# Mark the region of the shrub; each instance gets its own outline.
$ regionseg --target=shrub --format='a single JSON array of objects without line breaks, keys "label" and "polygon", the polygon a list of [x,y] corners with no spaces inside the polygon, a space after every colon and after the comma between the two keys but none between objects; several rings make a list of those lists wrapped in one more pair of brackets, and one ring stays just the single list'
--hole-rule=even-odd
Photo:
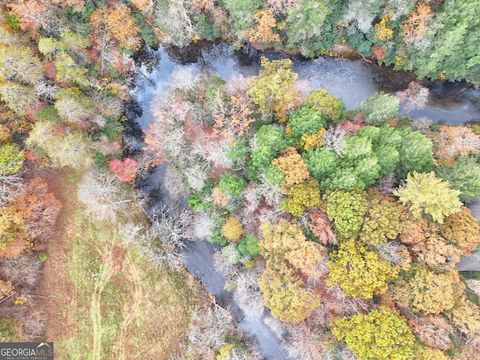
[{"label": "shrub", "polygon": [[462,156],[457,159],[453,167],[442,166],[436,170],[437,176],[442,179],[448,182],[452,189],[459,190],[460,194],[459,199],[463,202],[467,202],[480,195],[480,165],[476,159],[472,157]]},{"label": "shrub", "polygon": [[443,223],[445,217],[457,213],[460,209],[462,205],[458,198],[460,191],[450,189],[449,184],[435,177],[434,172],[426,173],[421,173],[413,172],[408,175],[405,185],[395,192],[403,204],[408,205],[410,211],[414,217],[419,218],[424,214],[429,216],[436,222]]},{"label": "shrub", "polygon": [[421,345],[417,345],[416,347],[415,354],[415,359],[418,360],[449,360],[449,357],[446,355],[440,350]]},{"label": "shrub", "polygon": [[299,137],[303,135],[310,135],[315,133],[326,126],[326,121],[320,112],[311,107],[305,106],[300,108],[299,108],[292,112],[289,119],[289,126],[291,130],[294,137]]},{"label": "shrub", "polygon": [[1,317],[0,320],[0,342],[7,342],[18,341],[19,339],[19,329],[15,321],[12,319],[8,317]]},{"label": "shrub", "polygon": [[389,240],[395,240],[401,229],[401,207],[391,199],[376,192],[370,200],[369,209],[368,213],[364,222],[360,236],[360,240],[369,245],[377,246],[385,243]]},{"label": "shrub", "polygon": [[449,216],[440,228],[441,234],[449,241],[461,249],[463,255],[469,255],[477,246],[480,241],[480,226],[477,219],[472,214],[468,208],[463,207],[460,211],[455,214]]},{"label": "shrub", "polygon": [[10,175],[16,173],[22,169],[23,163],[25,159],[24,153],[18,149],[17,145],[7,143],[7,144],[0,145],[0,175]]},{"label": "shrub", "polygon": [[340,340],[344,339],[347,345],[353,352],[357,359],[362,360],[409,360],[413,359],[415,339],[405,320],[396,314],[394,310],[385,306],[381,306],[377,309],[372,311],[367,314],[358,314],[348,318],[339,319],[334,322],[332,331],[335,337]]},{"label": "shrub", "polygon": [[345,106],[342,100],[329,93],[327,90],[322,89],[313,91],[309,94],[305,100],[305,105],[309,106],[322,114],[325,117],[331,121],[334,122],[340,121],[343,118],[345,110]]},{"label": "shrub", "polygon": [[310,315],[313,310],[320,305],[320,297],[317,295],[306,290],[301,287],[303,284],[302,280],[296,277],[294,271],[285,264],[282,260],[276,259],[268,259],[266,265],[265,271],[263,273],[259,282],[260,289],[263,295],[266,306],[271,310],[272,316],[282,321],[287,322],[297,323],[303,320]]},{"label": "shrub", "polygon": [[333,224],[339,238],[344,240],[357,237],[362,225],[364,215],[367,209],[368,204],[364,192],[356,191],[349,192],[347,191],[337,190],[327,193],[324,197],[326,204],[326,212],[329,219]]},{"label": "shrub", "polygon": [[454,272],[437,274],[425,268],[420,268],[414,272],[413,276],[406,281],[402,279],[396,283],[393,289],[393,294],[396,301],[401,306],[426,315],[436,315],[452,309],[461,287],[459,283],[458,275]]},{"label": "shrub", "polygon": [[398,274],[398,269],[392,266],[373,252],[368,250],[362,245],[358,244],[355,240],[349,240],[340,244],[338,250],[332,253],[328,263],[328,267],[330,271],[326,281],[327,285],[331,287],[338,285],[348,296],[355,297],[360,296],[366,299],[370,299],[376,294],[383,294],[387,289],[389,281],[394,279]]},{"label": "shrub", "polygon": [[272,165],[278,168],[283,174],[283,183],[287,188],[300,183],[304,181],[309,178],[309,174],[308,169],[303,159],[297,152],[294,148],[288,148],[281,156],[276,159],[272,160]]},{"label": "shrub", "polygon": [[233,173],[228,173],[222,177],[219,183],[219,187],[222,192],[235,199],[240,198],[247,185],[246,180],[238,176]]},{"label": "shrub", "polygon": [[365,117],[367,123],[372,124],[379,124],[398,116],[400,104],[399,99],[395,96],[383,93],[376,93],[365,100],[363,105],[363,109]]},{"label": "shrub", "polygon": [[223,236],[228,240],[233,242],[237,242],[241,237],[243,234],[243,229],[242,225],[239,220],[235,217],[234,216],[230,216],[224,224],[223,223],[222,230]]},{"label": "shrub", "polygon": [[308,208],[319,206],[321,201],[320,191],[318,187],[318,184],[315,180],[311,179],[299,184],[295,185],[288,189],[286,193],[287,194],[287,198],[281,201],[280,205],[281,209],[290,213],[294,216],[299,216]]}]

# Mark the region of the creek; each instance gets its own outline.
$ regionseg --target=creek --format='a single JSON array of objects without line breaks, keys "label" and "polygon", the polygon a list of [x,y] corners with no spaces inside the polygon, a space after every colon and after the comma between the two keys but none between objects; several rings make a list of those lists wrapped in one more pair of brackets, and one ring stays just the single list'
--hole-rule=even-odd
[{"label": "creek", "polygon": [[[267,52],[259,53],[250,49],[235,51],[227,45],[221,44],[179,52],[162,48],[157,51],[160,61],[152,72],[143,66],[140,70],[143,75],[138,77],[137,85],[132,94],[142,110],[142,115],[138,117],[137,122],[144,130],[154,120],[149,107],[155,95],[168,89],[173,72],[181,67],[190,69],[194,72],[209,71],[227,81],[234,75],[252,76],[258,74],[260,56],[265,56],[271,59],[286,57],[276,52]],[[407,72],[399,72],[364,61],[322,57],[315,59],[305,59],[291,56],[294,70],[303,82],[302,90],[306,92],[319,88],[323,88],[344,101],[348,109],[358,108],[364,100],[378,90],[391,93],[405,90],[410,82],[415,80],[415,75]],[[203,281],[208,292],[216,297],[218,302],[224,307],[229,307],[240,321],[240,327],[255,336],[265,357],[277,360],[288,359],[277,336],[261,319],[242,319],[241,311],[233,299],[232,293],[224,290],[225,278],[214,269],[212,255],[216,248],[204,240],[189,243],[185,251],[187,269],[195,276]],[[430,90],[427,104],[421,109],[408,112],[403,109],[403,114],[413,118],[427,118],[433,121],[456,125],[468,122],[480,122],[480,91],[460,82],[454,83],[424,80],[419,83]],[[146,191],[155,198],[168,198],[168,191],[162,187],[163,167],[158,167],[149,177]],[[475,254],[467,258],[463,258],[457,267],[462,271],[471,270],[480,271],[480,254]],[[480,199],[476,199],[469,205],[476,217],[480,219]]]}]

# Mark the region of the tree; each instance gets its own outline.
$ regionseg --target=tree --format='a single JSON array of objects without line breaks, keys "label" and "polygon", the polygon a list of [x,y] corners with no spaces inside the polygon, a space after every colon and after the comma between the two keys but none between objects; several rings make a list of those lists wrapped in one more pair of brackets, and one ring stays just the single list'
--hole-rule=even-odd
[{"label": "tree", "polygon": [[339,239],[346,240],[356,237],[360,231],[363,221],[364,216],[368,206],[365,194],[363,192],[357,191],[350,192],[346,191],[336,190],[325,194],[324,199],[326,203],[326,212],[329,219],[333,224]]},{"label": "tree", "polygon": [[309,178],[309,174],[308,169],[302,157],[298,153],[295,148],[288,148],[281,156],[273,160],[272,163],[279,170],[283,173],[283,183],[286,188],[288,188],[294,185],[299,184],[303,182]]},{"label": "tree", "polygon": [[35,85],[43,79],[43,71],[40,61],[34,56],[33,51],[28,47],[22,46],[0,47],[0,77],[9,81],[18,82],[30,85]]},{"label": "tree", "polygon": [[288,59],[282,60],[273,60],[271,61],[266,58],[262,57],[261,62],[261,69],[259,75],[251,79],[249,83],[250,87],[248,93],[254,103],[259,106],[260,110],[265,118],[271,118],[275,115],[278,121],[283,122],[287,120],[290,107],[297,103],[297,91],[295,85],[298,75],[291,70],[292,61]]},{"label": "tree", "polygon": [[237,246],[237,250],[239,251],[240,255],[244,256],[255,257],[259,255],[260,251],[259,244],[258,246],[258,241],[255,235],[251,233],[249,233],[242,237],[239,242]]},{"label": "tree", "polygon": [[287,198],[282,200],[280,204],[281,209],[290,213],[294,216],[299,216],[308,208],[316,207],[320,205],[321,200],[320,191],[317,183],[313,178],[302,183],[294,185],[286,190]]},{"label": "tree", "polygon": [[272,12],[270,9],[263,9],[259,10],[254,14],[253,19],[256,24],[254,28],[247,30],[246,34],[250,42],[257,43],[264,45],[268,45],[281,41],[280,35],[272,31],[276,28],[277,24]]},{"label": "tree", "polygon": [[222,232],[224,237],[228,240],[232,242],[238,242],[242,236],[243,234],[243,228],[241,223],[236,217],[232,216],[230,216],[223,225],[222,228]]},{"label": "tree", "polygon": [[401,131],[402,137],[401,144],[398,150],[400,155],[397,172],[401,178],[405,178],[409,172],[415,171],[420,172],[427,172],[433,170],[433,145],[432,141],[420,132],[418,131],[412,131],[406,128]]},{"label": "tree", "polygon": [[305,105],[311,107],[322,114],[324,117],[334,123],[342,120],[345,112],[345,106],[344,102],[340,99],[331,94],[325,89],[320,89],[310,92],[310,93],[305,100]]},{"label": "tree", "polygon": [[332,226],[326,214],[319,210],[315,210],[310,213],[310,229],[315,236],[317,237],[321,244],[325,245],[332,244],[336,244],[337,242]]},{"label": "tree", "polygon": [[348,296],[353,297],[361,296],[365,299],[371,299],[374,295],[385,293],[388,287],[388,282],[396,278],[398,274],[398,268],[393,267],[374,252],[368,250],[362,245],[353,240],[348,240],[340,244],[337,251],[332,253],[328,262],[329,273],[326,282],[328,286],[332,287],[338,285]]},{"label": "tree", "polygon": [[365,117],[367,123],[372,124],[380,124],[390,119],[397,117],[399,112],[399,107],[400,103],[398,98],[392,95],[384,93],[376,93],[365,100],[363,104],[363,109]]},{"label": "tree", "polygon": [[339,161],[336,155],[333,151],[323,148],[322,148],[304,152],[304,157],[305,161],[312,176],[321,181],[322,180],[327,178],[338,166]]},{"label": "tree", "polygon": [[462,298],[453,308],[451,311],[450,316],[453,325],[470,339],[472,339],[479,335],[480,335],[480,309],[473,303],[466,299]]},{"label": "tree", "polygon": [[462,255],[469,255],[477,246],[480,241],[480,226],[477,219],[473,215],[471,211],[466,207],[462,207],[461,211],[447,217],[445,222],[441,225],[440,230],[441,234],[449,241],[462,250]]},{"label": "tree", "polygon": [[[420,78],[426,77],[433,78],[442,77],[454,81],[463,78],[475,82],[479,81],[478,63],[477,56],[480,51],[479,45],[474,39],[479,35],[480,11],[475,0],[469,0],[460,2],[447,0],[440,11],[436,12],[434,16],[428,22],[429,31],[425,34],[426,49],[418,53],[413,52],[407,62],[407,68],[414,68]],[[423,15],[424,19],[429,17],[425,8]]]},{"label": "tree", "polygon": [[247,182],[244,178],[237,176],[233,173],[228,173],[221,178],[218,186],[222,192],[235,199],[240,199],[244,191],[247,186]]},{"label": "tree", "polygon": [[114,220],[119,212],[127,211],[130,200],[127,196],[125,190],[115,177],[111,173],[100,171],[97,169],[86,173],[81,180],[78,186],[77,195],[78,199],[85,207],[86,212],[92,215],[99,220]]},{"label": "tree", "polygon": [[425,268],[419,268],[409,277],[408,282],[404,280],[399,280],[395,285],[393,289],[393,295],[398,304],[403,307],[427,315],[437,315],[441,313],[452,309],[459,294],[462,290],[459,278],[457,272],[450,272],[437,274]]},{"label": "tree", "polygon": [[344,339],[347,345],[359,360],[411,360],[414,356],[414,352],[415,338],[408,326],[406,320],[396,314],[394,310],[385,306],[381,306],[367,314],[358,314],[348,318],[344,318],[334,321],[332,330],[335,337],[340,340]]},{"label": "tree", "polygon": [[33,178],[28,183],[12,205],[21,213],[25,223],[27,231],[33,240],[46,243],[50,239],[53,234],[57,218],[62,208],[62,204],[53,193],[49,192],[47,183],[42,178]]},{"label": "tree", "polygon": [[124,48],[130,50],[137,50],[141,44],[141,38],[138,36],[139,30],[128,6],[124,4],[117,4],[109,9],[105,8],[97,8],[90,17],[90,23],[93,29],[95,29],[93,33],[96,36],[100,36],[103,29]]},{"label": "tree", "polygon": [[35,38],[37,32],[41,27],[47,31],[52,31],[51,16],[51,12],[48,6],[46,6],[44,1],[38,0],[32,0],[28,1],[19,1],[16,3],[10,3],[6,6],[13,11],[20,21],[20,27],[22,30],[30,32]]},{"label": "tree", "polygon": [[458,198],[460,194],[460,191],[450,189],[449,184],[437,178],[433,172],[427,173],[423,173],[413,172],[408,175],[405,185],[399,188],[395,193],[399,197],[401,202],[409,207],[410,211],[414,217],[419,218],[423,215],[431,216],[432,220],[439,223],[443,223],[445,217],[447,217],[460,211],[462,205]]},{"label": "tree", "polygon": [[378,246],[385,243],[389,240],[394,240],[401,231],[401,218],[402,208],[392,199],[377,193],[373,193],[369,202],[369,209],[361,231],[359,239],[367,245]]},{"label": "tree", "polygon": [[309,106],[304,106],[297,109],[291,113],[288,124],[292,132],[292,136],[298,137],[304,135],[310,135],[318,132],[318,131],[326,126],[326,121],[324,117],[321,112]]},{"label": "tree", "polygon": [[446,241],[445,239],[438,235],[432,234],[424,241],[414,245],[412,248],[412,252],[416,254],[419,260],[424,263],[429,267],[437,271],[444,271],[453,270],[460,259],[461,254],[461,250]]},{"label": "tree", "polygon": [[80,125],[91,118],[96,114],[95,104],[91,98],[85,95],[77,88],[69,88],[65,89],[61,89],[55,94],[56,100],[54,105],[60,117],[68,123]]},{"label": "tree", "polygon": [[5,102],[6,106],[20,116],[25,116],[30,109],[37,103],[38,99],[33,88],[15,83],[6,81],[7,82],[0,82],[0,99]]},{"label": "tree", "polygon": [[70,55],[65,52],[60,52],[57,56],[55,61],[55,65],[56,73],[55,78],[58,82],[69,83],[75,83],[84,86],[89,86],[90,82],[87,77],[88,73],[88,69],[79,65],[75,61]]},{"label": "tree", "polygon": [[409,16],[405,22],[401,25],[403,32],[403,36],[407,44],[415,44],[424,38],[429,28],[428,25],[429,20],[432,18],[433,14],[431,10],[431,5],[426,3],[419,3],[416,8]]},{"label": "tree", "polygon": [[448,160],[456,158],[458,156],[464,156],[472,154],[478,154],[480,151],[480,136],[474,133],[471,128],[464,126],[441,126],[438,133],[437,147],[435,155],[442,160]]},{"label": "tree", "polygon": [[447,166],[443,166],[436,169],[436,173],[439,178],[448,182],[452,189],[460,191],[459,199],[465,203],[480,195],[480,165],[475,158],[466,156],[460,156],[452,167]]},{"label": "tree", "polygon": [[129,182],[135,179],[139,166],[138,162],[135,160],[130,158],[126,158],[122,160],[114,159],[109,162],[109,168],[111,172],[115,174],[119,180],[125,182]]},{"label": "tree", "polygon": [[30,240],[24,219],[21,213],[11,206],[0,208],[0,256],[5,257],[18,257],[26,247],[28,240]]},{"label": "tree", "polygon": [[296,223],[291,223],[282,218],[279,223],[273,226],[266,224],[262,225],[261,228],[263,237],[259,242],[260,252],[262,256],[268,259],[270,258],[281,259],[288,262],[289,265],[301,271],[305,274],[311,274],[315,269],[324,254],[322,248],[316,243],[307,240],[300,226]]},{"label": "tree", "polygon": [[343,4],[341,1],[309,0],[302,0],[298,7],[291,9],[288,13],[286,20],[287,27],[286,31],[287,41],[287,47],[291,49],[299,49],[304,56],[311,57],[325,54],[333,45],[339,41],[336,28],[337,22],[343,11]]},{"label": "tree", "polygon": [[0,175],[11,175],[16,173],[20,171],[23,165],[25,158],[23,151],[20,151],[16,145],[10,143],[0,144]]},{"label": "tree", "polygon": [[262,125],[255,135],[255,146],[252,148],[250,161],[248,165],[252,173],[256,174],[260,169],[265,168],[270,165],[272,160],[276,157],[277,154],[287,146],[284,130],[282,128],[272,125]]},{"label": "tree", "polygon": [[263,2],[259,0],[224,0],[223,5],[228,12],[233,22],[234,27],[237,31],[241,31],[246,30],[254,26],[253,16],[257,9],[263,6]]},{"label": "tree", "polygon": [[263,295],[266,305],[271,311],[273,316],[282,321],[296,323],[301,321],[308,317],[315,308],[320,305],[320,300],[319,296],[302,288],[303,283],[302,280],[296,277],[294,271],[286,265],[284,261],[274,258],[267,260],[266,267],[259,282],[260,289]]}]

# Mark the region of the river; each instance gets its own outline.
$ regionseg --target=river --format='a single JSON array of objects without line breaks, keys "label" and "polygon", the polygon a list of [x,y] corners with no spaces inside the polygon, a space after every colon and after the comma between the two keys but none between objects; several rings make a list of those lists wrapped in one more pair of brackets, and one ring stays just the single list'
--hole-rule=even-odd
[{"label": "river", "polygon": [[[414,80],[413,74],[406,72],[398,72],[369,63],[363,60],[352,60],[324,57],[311,60],[299,58],[292,58],[294,71],[298,73],[299,79],[304,82],[302,89],[307,92],[312,89],[324,88],[344,101],[348,109],[358,108],[365,99],[376,91],[392,93],[406,89],[409,83]],[[137,86],[133,91],[133,95],[142,110],[142,115],[136,120],[144,130],[153,120],[150,104],[155,95],[167,89],[173,72],[181,67],[190,69],[194,72],[208,70],[226,80],[235,75],[251,76],[257,74],[260,68],[259,63],[260,55],[270,58],[283,58],[281,54],[274,52],[267,52],[260,54],[254,51],[235,51],[227,45],[221,44],[194,51],[186,58],[163,48],[159,48],[160,61],[153,71],[148,72],[146,67],[142,67],[143,76],[138,77]],[[422,81],[422,86],[427,87],[430,92],[426,106],[421,109],[408,112],[403,110],[403,114],[413,118],[421,118],[425,117],[434,121],[452,124],[459,124],[467,122],[480,122],[480,90],[474,89],[461,82],[457,83]],[[204,241],[190,243],[185,252],[188,270],[203,281],[208,291],[215,296],[221,305],[230,307],[237,316],[241,316],[241,312],[235,303],[231,293],[224,290],[225,278],[214,269],[212,255],[216,247]],[[281,346],[280,340],[270,328],[260,319],[243,319],[239,326],[255,336],[265,356],[269,359],[279,360],[288,358]],[[148,180],[150,194],[158,196],[166,190],[162,188],[162,179],[163,169],[159,168],[151,174]],[[459,271],[471,270],[480,271],[480,254],[463,259],[458,265]],[[469,205],[476,217],[480,219],[480,198]]]}]

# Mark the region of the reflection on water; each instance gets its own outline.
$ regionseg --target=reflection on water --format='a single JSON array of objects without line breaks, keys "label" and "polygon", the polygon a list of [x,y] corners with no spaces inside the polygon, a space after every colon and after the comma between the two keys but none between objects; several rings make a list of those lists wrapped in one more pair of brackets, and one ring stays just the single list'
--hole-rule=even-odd
[{"label": "reflection on water", "polygon": [[[305,81],[308,90],[322,88],[343,99],[348,109],[352,109],[360,106],[365,99],[376,91],[382,91],[393,93],[406,89],[410,81],[414,80],[413,74],[404,72],[396,72],[390,69],[367,63],[362,60],[352,60],[332,58],[321,58],[310,60],[293,58],[294,63],[293,68],[299,75],[299,79]],[[172,56],[172,51],[168,52],[162,47],[159,51],[161,58],[158,68],[146,76],[156,85],[152,86],[148,81],[140,81],[140,85],[135,94],[144,111],[143,115],[139,121],[144,128],[152,119],[148,108],[151,100],[155,94],[167,88],[174,70],[181,67],[189,67],[195,72],[202,70],[209,70],[223,79],[228,80],[235,75],[251,76],[257,74],[259,70],[259,55],[275,58],[281,57],[278,53],[268,52],[251,56],[232,50],[228,45],[217,45],[196,52],[195,56],[187,60],[196,62],[184,63]],[[457,124],[474,121],[480,121],[480,91],[472,88],[460,82],[452,83],[423,81],[422,85],[430,88],[430,96],[425,108],[404,114],[415,118],[426,117],[435,121],[443,121],[450,124]]]}]

